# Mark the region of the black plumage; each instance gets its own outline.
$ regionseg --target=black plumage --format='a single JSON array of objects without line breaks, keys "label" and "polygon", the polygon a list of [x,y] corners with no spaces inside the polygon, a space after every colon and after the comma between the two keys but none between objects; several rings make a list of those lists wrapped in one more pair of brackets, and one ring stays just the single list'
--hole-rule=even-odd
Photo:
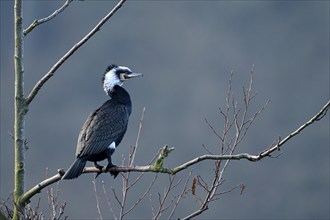
[{"label": "black plumage", "polygon": [[[102,166],[98,165],[97,162],[107,159],[108,163],[107,167],[111,167],[116,166],[112,163],[111,156],[122,140],[126,131],[132,107],[130,96],[128,92],[123,88],[121,87],[124,80],[142,75],[143,74],[133,73],[129,68],[115,65],[110,65],[106,70],[102,80],[105,92],[110,96],[110,99],[92,113],[89,116],[81,129],[78,139],[76,154],[77,159],[71,166],[62,178],[63,179],[73,179],[78,177],[82,173],[86,163],[88,161],[94,162],[94,164],[101,172]],[[110,173],[115,176],[119,173]]]}]

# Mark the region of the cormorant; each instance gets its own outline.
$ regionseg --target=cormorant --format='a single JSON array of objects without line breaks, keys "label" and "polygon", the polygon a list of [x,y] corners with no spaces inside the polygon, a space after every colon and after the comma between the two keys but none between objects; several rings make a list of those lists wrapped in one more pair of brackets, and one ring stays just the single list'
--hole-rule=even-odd
[{"label": "cormorant", "polygon": [[[106,159],[108,160],[107,168],[116,166],[112,163],[111,156],[122,140],[127,128],[129,117],[131,113],[132,107],[130,96],[128,92],[122,87],[124,80],[143,75],[139,73],[133,73],[129,68],[113,64],[107,67],[102,80],[105,93],[111,98],[102,105],[102,106],[90,114],[80,131],[76,149],[76,160],[61,179],[74,179],[81,175],[87,161],[94,162],[95,167],[99,169],[100,171],[95,178],[102,172],[102,167],[97,162]],[[110,173],[115,177],[119,174],[117,172]]]}]

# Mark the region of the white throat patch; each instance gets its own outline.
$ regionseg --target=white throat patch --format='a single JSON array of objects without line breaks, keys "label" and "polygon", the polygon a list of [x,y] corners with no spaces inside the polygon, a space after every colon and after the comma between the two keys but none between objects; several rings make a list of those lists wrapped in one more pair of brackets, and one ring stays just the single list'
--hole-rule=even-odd
[{"label": "white throat patch", "polygon": [[115,85],[117,85],[122,86],[123,82],[117,77],[116,72],[115,74],[116,69],[113,69],[111,70],[105,74],[104,83],[103,81],[103,86],[104,90],[106,93],[107,94],[112,91]]}]

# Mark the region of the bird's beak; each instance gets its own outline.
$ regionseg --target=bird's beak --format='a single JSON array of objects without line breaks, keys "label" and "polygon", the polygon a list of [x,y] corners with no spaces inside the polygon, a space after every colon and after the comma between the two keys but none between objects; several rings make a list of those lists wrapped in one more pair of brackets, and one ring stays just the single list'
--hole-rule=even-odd
[{"label": "bird's beak", "polygon": [[141,73],[129,73],[131,74],[127,74],[125,78],[126,79],[128,79],[136,77],[143,77],[143,74]]}]

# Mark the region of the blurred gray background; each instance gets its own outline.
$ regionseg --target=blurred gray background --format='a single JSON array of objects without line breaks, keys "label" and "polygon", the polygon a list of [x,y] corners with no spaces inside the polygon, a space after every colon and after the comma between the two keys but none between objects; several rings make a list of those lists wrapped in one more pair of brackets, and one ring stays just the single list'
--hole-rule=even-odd
[{"label": "blurred gray background", "polygon": [[[126,159],[129,147],[134,144],[143,107],[147,107],[135,165],[146,165],[162,146],[168,144],[176,149],[166,160],[166,166],[173,167],[205,153],[202,144],[216,152],[219,145],[218,139],[204,121],[205,117],[220,133],[223,125],[217,108],[225,108],[225,100],[230,72],[234,71],[233,92],[237,98],[242,98],[242,87],[248,84],[250,68],[255,65],[254,91],[257,95],[251,106],[251,115],[270,99],[270,104],[255,122],[237,151],[255,154],[268,147],[280,137],[284,137],[314,115],[329,99],[329,1],[128,1],[102,29],[67,61],[45,85],[31,105],[26,121],[26,133],[29,149],[26,154],[26,189],[30,188],[45,177],[47,167],[49,175],[54,175],[59,168],[67,169],[74,160],[76,141],[81,126],[89,114],[107,99],[102,89],[101,78],[107,65],[113,63],[130,67],[134,71],[145,73],[144,77],[127,82],[124,86],[131,94],[133,110],[126,136],[113,157],[114,163],[121,164],[123,155]],[[198,218],[243,219],[329,219],[329,114],[324,119],[308,128],[285,145],[277,159],[266,158],[260,162],[232,161],[224,176],[226,181],[219,191],[224,191],[243,182],[247,187],[242,196],[238,190],[222,196],[210,205],[208,211]],[[64,12],[51,21],[38,27],[25,38],[25,82],[26,94],[60,57],[87,33],[115,5],[116,1],[74,1]],[[14,83],[13,60],[13,1],[1,1],[1,199],[6,199],[13,191],[13,142],[8,132],[13,133],[13,99]],[[87,174],[73,181],[60,181],[59,186],[59,202],[67,201],[65,214],[74,219],[94,219],[98,218],[92,181],[95,174]],[[157,210],[158,192],[162,194],[168,183],[168,175],[159,175],[156,185],[146,198],[127,218],[139,218],[148,219],[152,217],[151,207]],[[25,1],[24,6],[24,27],[28,26],[34,19],[47,16],[62,5],[64,1]],[[113,218],[102,190],[102,180],[111,198],[111,186],[120,192],[121,177],[115,179],[104,173],[97,180],[98,191],[103,219]],[[182,179],[182,183],[174,193],[181,190],[190,170],[193,176],[199,174],[210,183],[215,162],[205,161],[179,174],[176,180]],[[128,208],[136,201],[155,175],[148,172],[130,193],[128,199]],[[174,218],[183,217],[196,209],[199,205],[189,193],[175,212]],[[47,218],[49,212],[45,189],[31,201],[33,207],[41,197],[41,208]],[[112,200],[117,217],[118,205]]]}]

